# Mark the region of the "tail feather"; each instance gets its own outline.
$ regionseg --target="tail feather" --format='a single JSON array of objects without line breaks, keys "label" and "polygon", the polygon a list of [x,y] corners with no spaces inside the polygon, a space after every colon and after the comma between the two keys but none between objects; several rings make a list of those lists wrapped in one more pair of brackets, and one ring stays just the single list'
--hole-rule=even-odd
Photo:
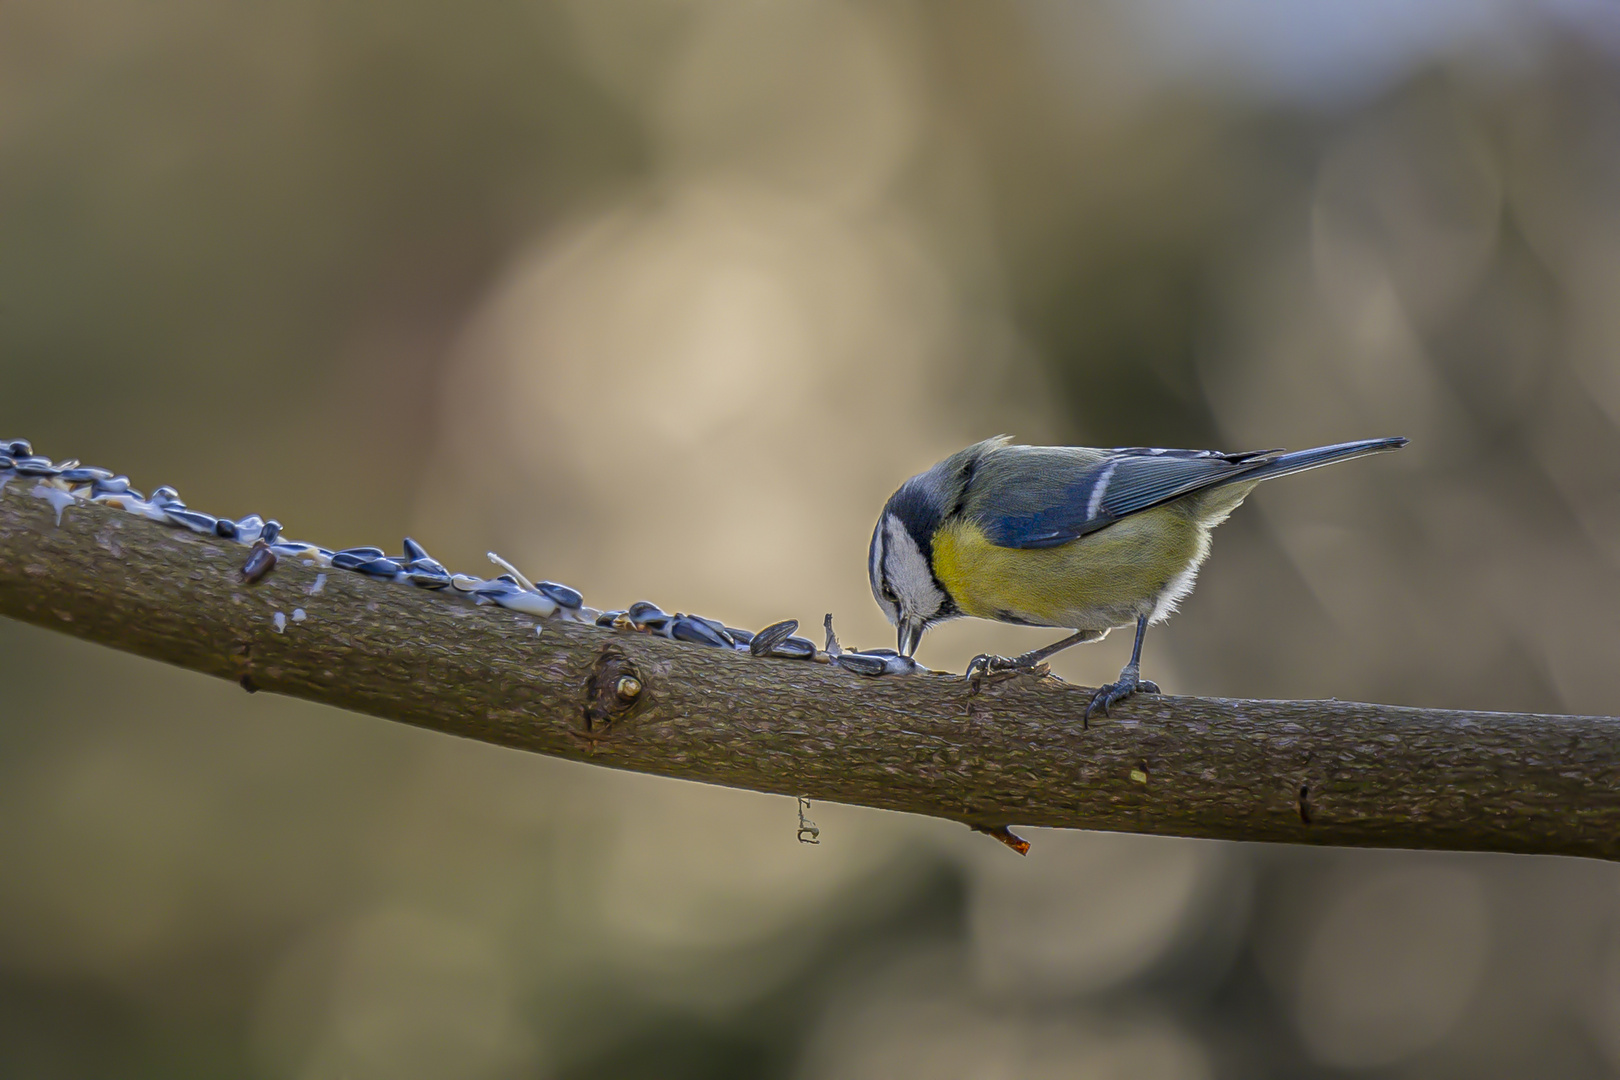
[{"label": "tail feather", "polygon": [[1316,468],[1339,461],[1397,449],[1407,444],[1408,439],[1404,437],[1390,437],[1343,443],[1283,454],[1253,470],[1244,473],[1236,479],[1243,481],[1263,480]]}]

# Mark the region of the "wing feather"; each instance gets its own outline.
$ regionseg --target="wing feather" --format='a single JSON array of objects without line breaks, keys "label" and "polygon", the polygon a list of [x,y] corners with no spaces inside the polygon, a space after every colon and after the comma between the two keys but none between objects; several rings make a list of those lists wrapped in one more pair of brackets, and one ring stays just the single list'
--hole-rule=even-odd
[{"label": "wing feather", "polygon": [[1106,451],[1060,448],[1011,447],[991,453],[980,463],[973,487],[980,493],[968,507],[993,545],[1010,548],[1040,548],[1061,545],[1103,528],[1127,516],[1197,491],[1232,481],[1274,460],[1276,450],[1229,454],[1212,451],[1187,451],[1129,448]]}]

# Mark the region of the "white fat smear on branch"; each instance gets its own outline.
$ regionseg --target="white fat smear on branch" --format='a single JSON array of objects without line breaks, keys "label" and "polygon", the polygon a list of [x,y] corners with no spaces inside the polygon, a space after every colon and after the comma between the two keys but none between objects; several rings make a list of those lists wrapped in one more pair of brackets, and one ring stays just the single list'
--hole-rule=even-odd
[{"label": "white fat smear on branch", "polygon": [[75,501],[74,496],[69,492],[53,487],[42,482],[36,483],[30,494],[48,501],[54,509],[57,527],[61,525],[64,509]]}]

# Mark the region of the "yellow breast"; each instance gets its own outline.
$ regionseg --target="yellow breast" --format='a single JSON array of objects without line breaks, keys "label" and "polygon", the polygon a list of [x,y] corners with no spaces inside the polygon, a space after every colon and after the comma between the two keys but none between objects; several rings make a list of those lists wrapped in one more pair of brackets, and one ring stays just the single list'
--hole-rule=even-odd
[{"label": "yellow breast", "polygon": [[934,538],[933,570],[964,614],[987,619],[1075,629],[1103,630],[1131,623],[1140,615],[1153,616],[1168,591],[1184,591],[1208,547],[1208,529],[1183,510],[1171,505],[1141,512],[1067,544],[1050,548],[1016,549],[994,546],[977,526],[964,520],[947,524]]}]

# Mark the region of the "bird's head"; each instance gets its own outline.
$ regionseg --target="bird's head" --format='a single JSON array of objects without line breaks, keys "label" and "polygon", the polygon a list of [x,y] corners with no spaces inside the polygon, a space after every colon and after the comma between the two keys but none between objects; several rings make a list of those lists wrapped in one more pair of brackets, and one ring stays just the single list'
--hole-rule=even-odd
[{"label": "bird's head", "polygon": [[933,569],[934,539],[960,506],[980,455],[1006,442],[1004,438],[977,444],[935,465],[932,469],[908,480],[889,499],[875,527],[869,553],[869,575],[874,598],[898,632],[898,650],[903,656],[912,657],[926,629],[935,623],[959,616],[962,612]]}]

